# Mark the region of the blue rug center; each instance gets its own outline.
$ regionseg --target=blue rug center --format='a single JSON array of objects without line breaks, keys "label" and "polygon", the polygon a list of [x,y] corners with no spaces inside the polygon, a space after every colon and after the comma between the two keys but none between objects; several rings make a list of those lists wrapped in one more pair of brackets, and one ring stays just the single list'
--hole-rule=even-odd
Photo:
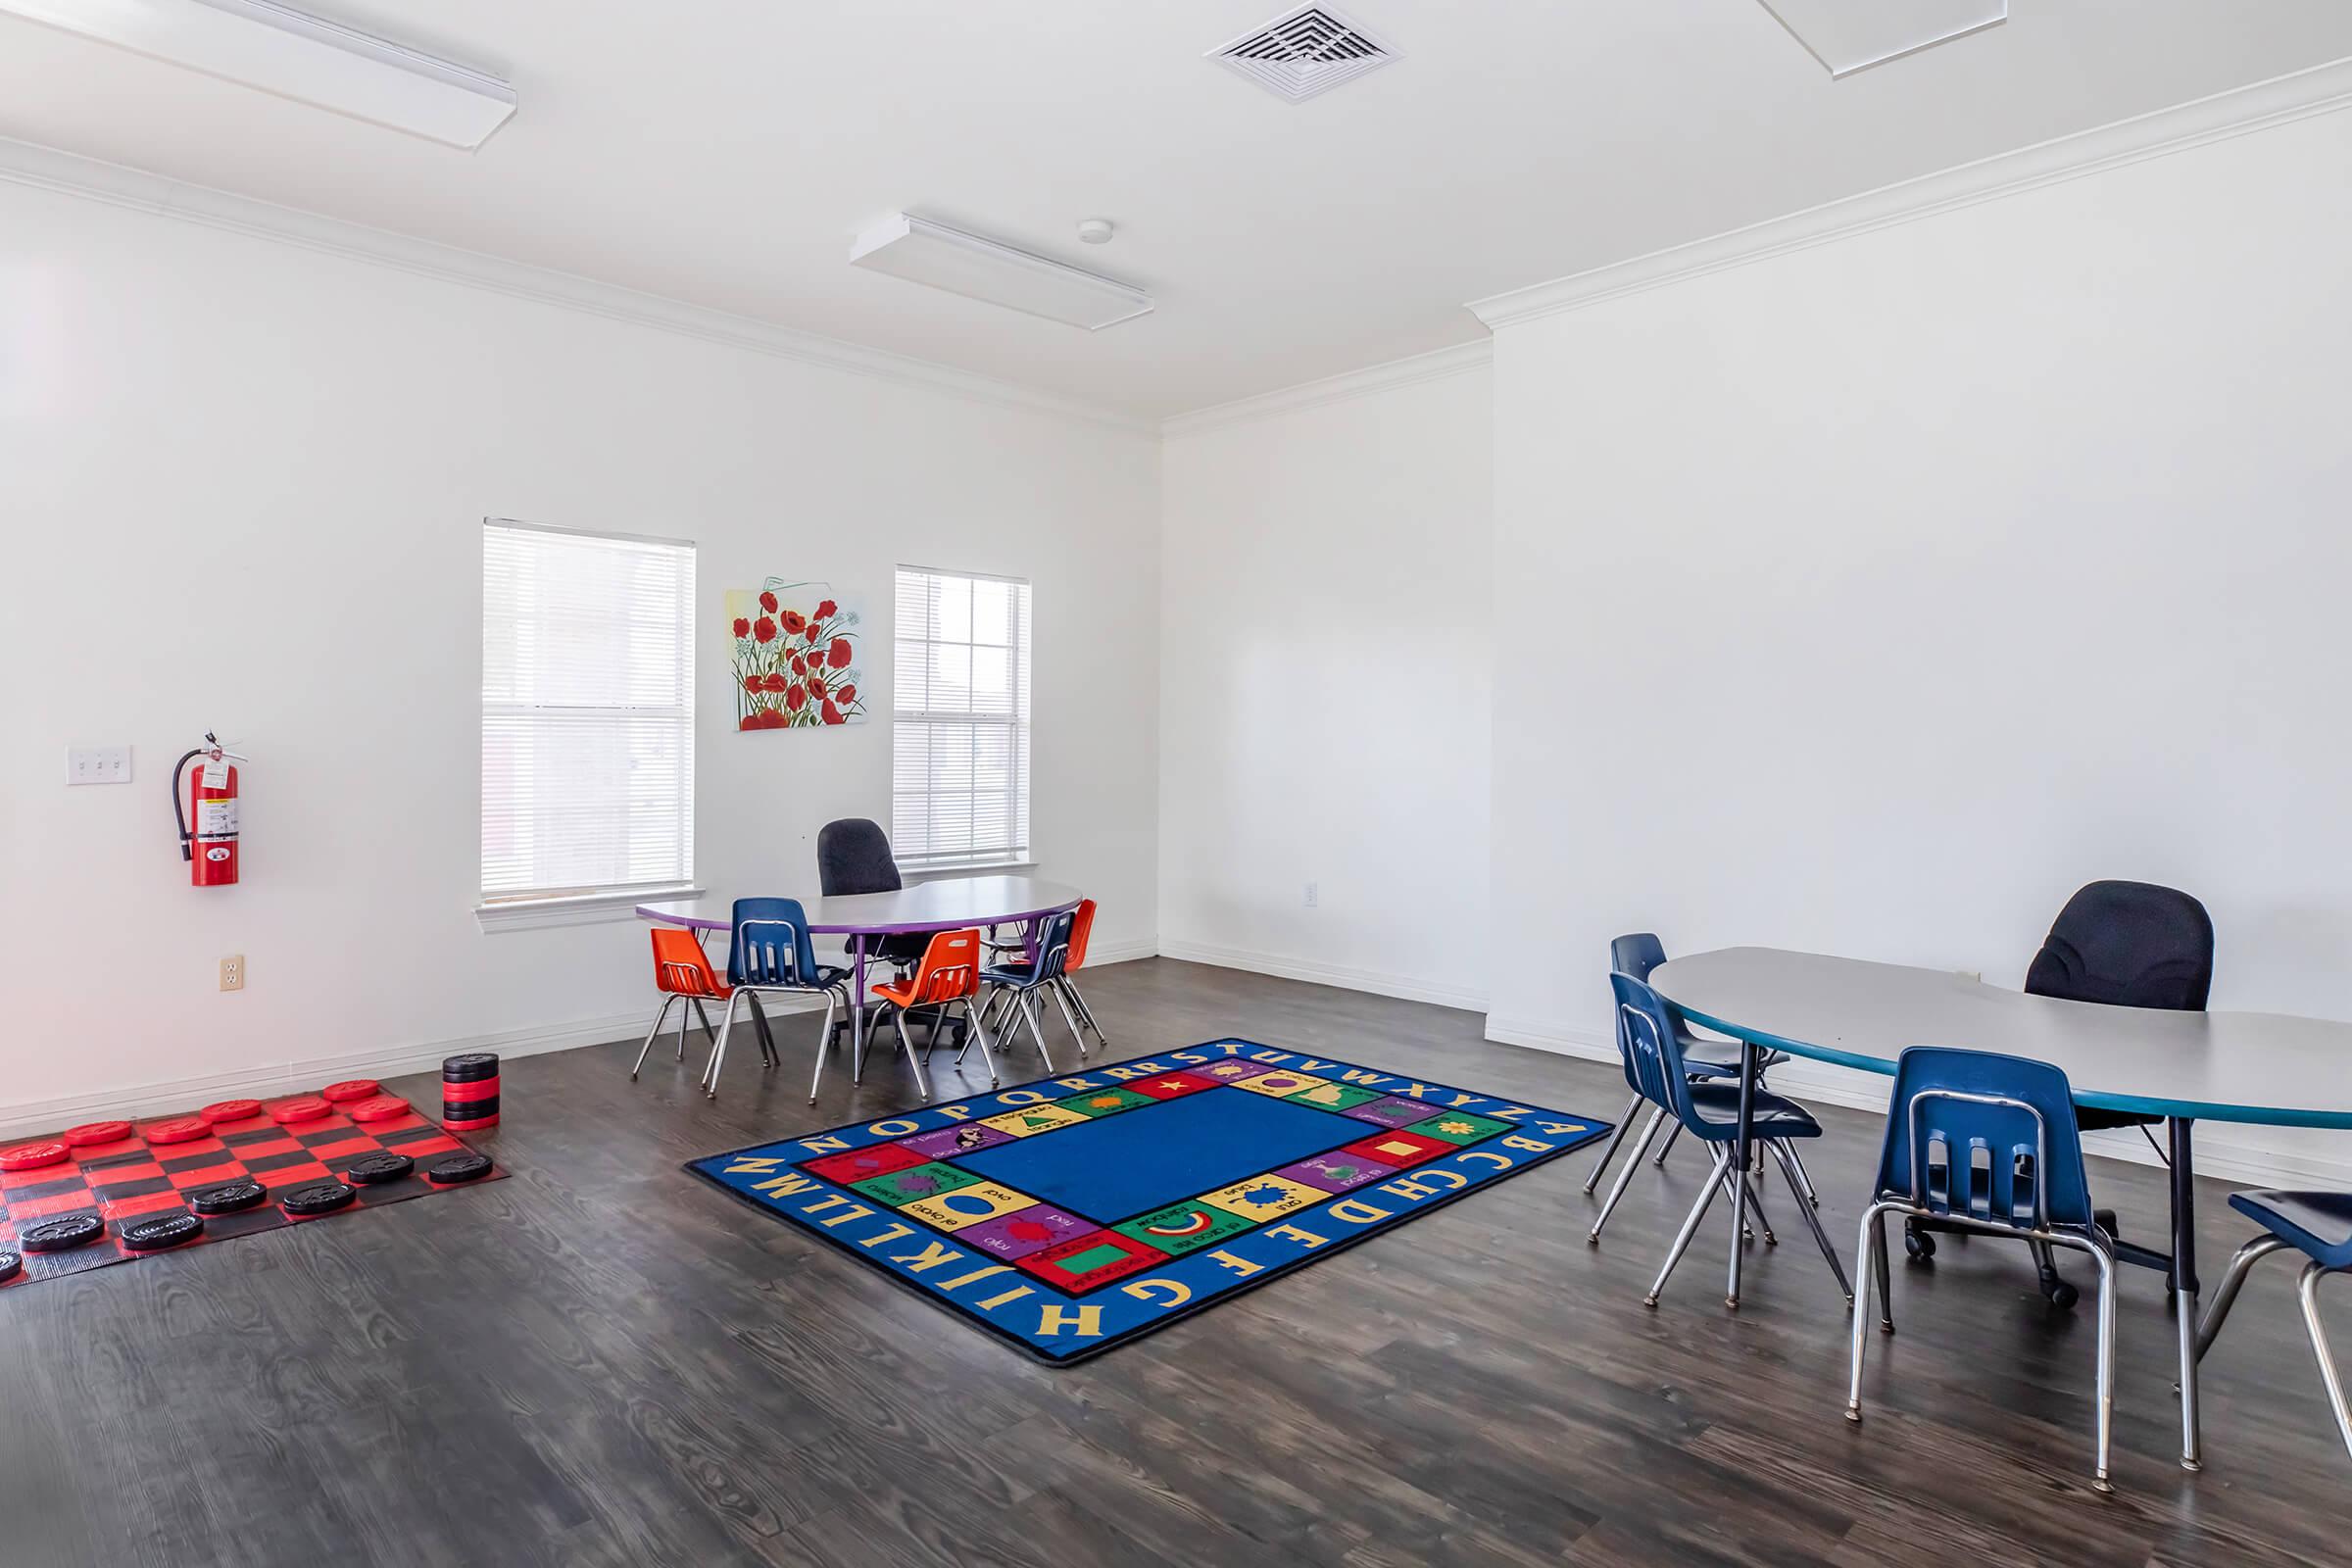
[{"label": "blue rug center", "polygon": [[956,1167],[1089,1217],[1107,1226],[1380,1132],[1380,1128],[1238,1088],[1220,1087],[955,1157]]}]

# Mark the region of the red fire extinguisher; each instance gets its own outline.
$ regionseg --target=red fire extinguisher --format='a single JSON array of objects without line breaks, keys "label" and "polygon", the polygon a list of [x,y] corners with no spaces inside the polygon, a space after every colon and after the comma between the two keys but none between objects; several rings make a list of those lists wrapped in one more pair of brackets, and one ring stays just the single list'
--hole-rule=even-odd
[{"label": "red fire extinguisher", "polygon": [[[238,880],[239,810],[237,763],[248,760],[224,749],[211,731],[207,731],[204,746],[183,754],[172,773],[172,794],[183,858],[191,866],[191,885],[200,887],[234,885]],[[202,759],[187,796],[182,795],[181,778],[190,761]]]}]

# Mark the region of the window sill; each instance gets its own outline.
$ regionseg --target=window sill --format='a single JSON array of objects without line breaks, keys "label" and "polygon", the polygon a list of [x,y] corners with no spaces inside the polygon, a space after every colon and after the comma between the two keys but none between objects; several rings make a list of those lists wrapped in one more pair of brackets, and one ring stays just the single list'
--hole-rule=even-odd
[{"label": "window sill", "polygon": [[705,895],[706,889],[690,885],[674,887],[525,900],[477,905],[473,911],[480,928],[487,933],[614,922],[635,919],[634,908],[642,903],[695,898]]},{"label": "window sill", "polygon": [[994,874],[1017,874],[1033,871],[1038,863],[1032,858],[1014,860],[995,859],[928,864],[917,867],[902,867],[903,880],[919,881],[948,878],[963,878]]}]

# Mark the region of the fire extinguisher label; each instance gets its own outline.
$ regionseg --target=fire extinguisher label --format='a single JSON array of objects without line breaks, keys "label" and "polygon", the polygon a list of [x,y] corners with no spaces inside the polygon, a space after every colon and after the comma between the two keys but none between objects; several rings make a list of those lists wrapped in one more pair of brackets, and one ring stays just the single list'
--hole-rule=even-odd
[{"label": "fire extinguisher label", "polygon": [[196,833],[200,838],[235,836],[239,830],[238,801],[233,799],[198,802]]},{"label": "fire extinguisher label", "polygon": [[206,858],[210,861],[218,863],[227,861],[231,857],[232,851],[225,846],[217,846],[206,849]]},{"label": "fire extinguisher label", "polygon": [[207,789],[219,789],[225,786],[227,779],[227,762],[221,758],[210,758],[203,761],[200,768],[200,786]]}]

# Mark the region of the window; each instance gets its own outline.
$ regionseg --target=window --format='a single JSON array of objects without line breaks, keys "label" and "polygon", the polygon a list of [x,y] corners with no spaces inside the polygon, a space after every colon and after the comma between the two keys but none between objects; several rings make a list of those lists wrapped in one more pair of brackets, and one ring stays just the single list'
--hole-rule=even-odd
[{"label": "window", "polygon": [[491,519],[483,530],[481,895],[484,905],[683,885],[692,875],[694,726],[690,656],[696,551],[689,543],[585,533]]},{"label": "window", "polygon": [[1027,582],[901,566],[897,572],[893,849],[905,866],[1021,862],[1029,857],[1030,676],[1030,602]]}]

